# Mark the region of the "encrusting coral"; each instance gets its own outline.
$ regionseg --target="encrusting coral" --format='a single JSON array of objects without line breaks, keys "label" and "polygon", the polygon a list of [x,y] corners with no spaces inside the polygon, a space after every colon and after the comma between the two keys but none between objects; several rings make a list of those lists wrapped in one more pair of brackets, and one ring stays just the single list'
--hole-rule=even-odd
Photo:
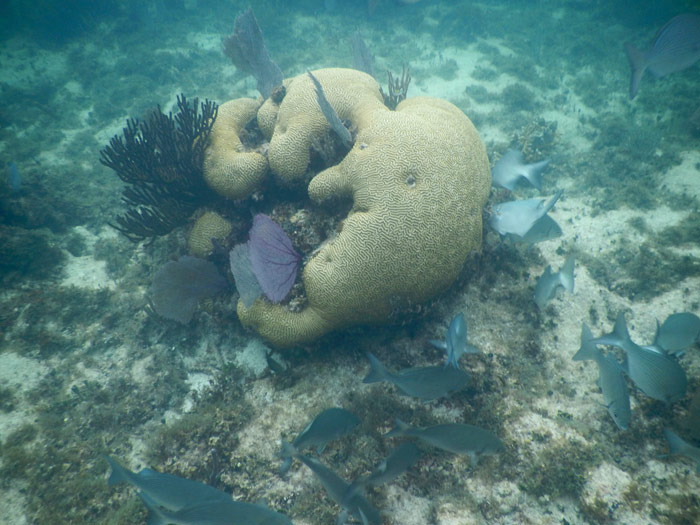
[{"label": "encrusting coral", "polygon": [[[482,142],[472,123],[458,108],[446,101],[425,97],[404,100],[393,112],[384,105],[376,81],[366,74],[354,70],[326,69],[314,72],[334,109],[356,132],[354,145],[340,163],[318,173],[308,185],[309,197],[317,202],[352,196],[353,206],[336,237],[326,243],[306,264],[303,275],[308,304],[301,312],[294,312],[260,298],[248,309],[239,300],[238,315],[243,323],[250,326],[275,345],[286,346],[312,341],[330,331],[353,325],[387,322],[397,304],[417,304],[425,301],[449,287],[456,278],[469,252],[481,245],[481,214],[490,189],[489,162]],[[305,73],[286,82],[286,95],[280,105],[268,155],[271,170],[285,180],[298,179],[305,174],[309,161],[309,150],[315,138],[330,130],[320,110],[311,80]]]},{"label": "encrusting coral", "polygon": [[225,103],[219,106],[217,118],[213,125],[209,139],[210,143],[204,158],[204,178],[208,185],[220,195],[232,199],[244,199],[255,191],[263,180],[268,170],[267,160],[263,154],[254,150],[247,150],[241,139],[247,124],[255,118],[261,102],[250,98],[240,98]]}]

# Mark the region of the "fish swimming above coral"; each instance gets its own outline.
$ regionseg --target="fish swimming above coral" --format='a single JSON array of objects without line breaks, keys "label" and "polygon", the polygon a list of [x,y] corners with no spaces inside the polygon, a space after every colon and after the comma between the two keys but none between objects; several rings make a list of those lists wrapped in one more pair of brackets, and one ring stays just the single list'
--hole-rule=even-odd
[{"label": "fish swimming above coral", "polygon": [[537,198],[531,199],[511,201],[499,204],[493,207],[493,211],[489,221],[490,225],[502,236],[510,235],[517,239],[523,239],[538,221],[544,217],[552,208],[562,195],[563,190],[559,190],[553,197],[547,200]]},{"label": "fish swimming above coral", "polygon": [[530,164],[525,164],[523,155],[520,151],[513,149],[505,153],[495,164],[492,170],[492,181],[495,186],[499,186],[512,191],[520,180],[524,179],[537,189],[541,191],[541,174],[550,162],[549,159]]},{"label": "fish swimming above coral", "polygon": [[583,322],[581,337],[581,347],[572,360],[595,360],[599,368],[599,376],[598,383],[603,395],[604,403],[616,425],[624,431],[628,428],[631,418],[630,399],[622,368],[619,363],[612,355],[603,353],[593,341],[593,336],[587,324]]},{"label": "fish swimming above coral", "polygon": [[700,59],[700,15],[694,14],[682,14],[674,17],[659,29],[649,49],[642,51],[629,43],[625,43],[625,49],[632,71],[629,91],[630,99],[634,98],[638,91],[640,82],[644,73],[647,69],[657,78],[688,68]]},{"label": "fish swimming above coral", "polygon": [[327,443],[350,433],[360,422],[359,418],[349,411],[342,408],[330,408],[319,413],[294,440],[291,444],[283,442],[281,457],[285,460],[280,468],[280,473],[285,473],[291,464],[292,452],[302,451],[310,447],[317,447],[318,454],[322,453]]},{"label": "fish swimming above coral", "polygon": [[564,264],[557,272],[553,272],[550,265],[547,266],[544,272],[537,281],[533,296],[533,300],[541,311],[546,305],[555,295],[558,289],[561,288],[570,293],[574,293],[574,258],[571,254],[566,260]]},{"label": "fish swimming above coral", "polygon": [[429,401],[444,397],[465,387],[468,381],[468,374],[460,369],[450,366],[435,366],[412,368],[405,369],[395,373],[390,371],[372,354],[368,353],[371,369],[369,374],[364,378],[363,383],[388,382],[393,383],[403,395]]},{"label": "fish swimming above coral", "polygon": [[500,439],[490,431],[472,425],[455,423],[441,424],[425,427],[412,427],[396,418],[396,427],[387,433],[385,437],[405,436],[417,438],[429,444],[441,449],[458,454],[464,454],[469,456],[472,465],[476,465],[481,455],[492,455],[504,450],[504,446]]},{"label": "fish swimming above coral", "polygon": [[700,319],[697,315],[687,312],[683,312],[670,315],[658,329],[653,345],[670,354],[679,354],[692,345],[700,342]]},{"label": "fish swimming above coral", "polygon": [[237,502],[232,499],[206,502],[174,511],[161,507],[144,493],[139,491],[139,496],[149,512],[147,525],[166,525],[170,524],[181,525],[294,525],[288,517],[262,505],[244,502]]},{"label": "fish swimming above coral", "polygon": [[682,455],[696,462],[696,472],[700,475],[700,448],[691,445],[681,438],[669,428],[664,428],[664,434],[668,442],[671,455]]},{"label": "fish swimming above coral", "polygon": [[447,356],[446,365],[449,364],[456,368],[459,368],[458,361],[463,354],[479,353],[479,349],[468,343],[467,326],[464,314],[460,311],[451,321],[445,341],[431,339],[429,342],[435,347],[446,351]]},{"label": "fish swimming above coral", "polygon": [[361,494],[357,491],[351,494],[349,492],[351,485],[319,461],[301,454],[294,455],[301,461],[312,470],[323,486],[328,494],[336,503],[343,508],[336,522],[338,524],[344,524],[347,520],[348,516],[352,516],[359,520],[364,524],[380,525],[381,521],[381,517],[379,511]]},{"label": "fish swimming above coral", "polygon": [[622,368],[638,388],[648,396],[654,399],[666,402],[673,402],[681,399],[685,396],[687,384],[687,378],[684,370],[675,359],[662,352],[650,346],[639,346],[631,340],[623,313],[619,312],[612,332],[591,340],[591,343],[618,347],[625,351],[626,358]]}]

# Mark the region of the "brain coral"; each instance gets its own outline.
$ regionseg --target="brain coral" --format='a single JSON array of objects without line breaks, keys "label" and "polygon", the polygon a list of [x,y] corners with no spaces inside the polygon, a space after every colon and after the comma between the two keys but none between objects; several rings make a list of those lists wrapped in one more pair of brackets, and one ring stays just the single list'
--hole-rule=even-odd
[{"label": "brain coral", "polygon": [[212,238],[222,242],[232,232],[232,224],[226,219],[217,213],[212,211],[207,211],[198,218],[190,231],[188,238],[188,248],[191,255],[202,258],[207,257],[213,250]]},{"label": "brain coral", "polygon": [[[242,322],[253,327],[274,345],[285,346],[312,341],[329,331],[357,324],[387,322],[396,304],[422,303],[453,284],[470,250],[481,246],[481,213],[490,189],[490,169],[485,149],[472,123],[458,108],[446,101],[424,97],[404,100],[394,112],[383,106],[376,82],[369,76],[358,71],[333,69],[314,72],[321,83],[332,106],[358,130],[354,146],[340,163],[317,174],[308,185],[309,196],[317,202],[346,197],[353,198],[353,206],[336,237],[328,241],[306,264],[302,275],[309,304],[300,312],[291,312],[282,305],[275,305],[261,298],[248,309],[239,301],[238,314]],[[284,177],[299,177],[306,169],[309,147],[315,135],[329,131],[318,106],[313,105],[313,85],[304,74],[288,82],[287,95],[279,106],[278,119],[269,149],[270,166]]]},{"label": "brain coral", "polygon": [[243,199],[253,193],[263,180],[268,170],[267,160],[264,155],[256,151],[247,151],[240,138],[243,134],[245,126],[256,117],[256,113],[260,105],[259,101],[248,98],[240,98],[225,103],[218,107],[218,115],[214,123],[210,136],[210,143],[205,153],[204,168],[204,177],[209,186],[219,194],[225,197],[233,199]]}]

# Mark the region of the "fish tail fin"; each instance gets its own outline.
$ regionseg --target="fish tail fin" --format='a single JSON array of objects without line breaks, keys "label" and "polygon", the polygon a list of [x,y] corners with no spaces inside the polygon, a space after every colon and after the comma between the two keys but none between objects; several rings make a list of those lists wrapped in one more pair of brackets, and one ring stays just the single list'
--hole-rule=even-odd
[{"label": "fish tail fin", "polygon": [[109,456],[105,455],[106,460],[107,460],[111,469],[111,472],[107,482],[109,486],[125,482],[130,482],[129,474],[118,462]]},{"label": "fish tail fin", "polygon": [[593,343],[593,336],[588,326],[585,322],[582,324],[581,339],[581,345],[579,349],[572,359],[575,361],[586,360],[596,360],[600,352],[595,343]]},{"label": "fish tail fin", "polygon": [[367,356],[370,363],[371,369],[367,376],[363,379],[363,383],[367,384],[368,383],[382,382],[387,380],[390,374],[386,368],[372,353],[368,353]]},{"label": "fish tail fin", "polygon": [[628,341],[631,339],[629,333],[624,315],[621,311],[616,319],[616,321],[613,330],[613,334],[622,341]]},{"label": "fish tail fin", "polygon": [[404,435],[405,431],[411,428],[408,424],[404,423],[401,419],[395,418],[395,424],[396,424],[395,428],[388,432],[384,437],[388,437],[399,436]]},{"label": "fish tail fin", "polygon": [[547,166],[550,162],[550,159],[546,159],[546,160],[527,165],[524,168],[523,176],[538,190],[541,191],[542,187],[542,173]]},{"label": "fish tail fin", "polygon": [[643,52],[630,43],[625,43],[625,50],[632,72],[629,91],[630,95],[630,99],[634,99],[638,90],[640,82],[647,66],[645,55]]},{"label": "fish tail fin", "polygon": [[559,199],[563,193],[564,189],[560,189],[552,198],[543,205],[544,209],[543,215],[547,214],[553,207],[555,204]]},{"label": "fish tail fin", "polygon": [[566,260],[564,264],[559,271],[559,275],[560,283],[567,292],[572,293],[574,292],[574,266],[575,260],[573,255],[569,255]]}]

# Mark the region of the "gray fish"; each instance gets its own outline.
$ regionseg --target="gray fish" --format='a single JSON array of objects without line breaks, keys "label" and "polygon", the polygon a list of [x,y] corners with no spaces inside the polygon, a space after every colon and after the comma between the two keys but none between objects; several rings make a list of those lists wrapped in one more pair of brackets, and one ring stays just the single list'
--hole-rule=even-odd
[{"label": "gray fish", "polygon": [[623,369],[638,388],[648,396],[654,399],[666,402],[678,401],[686,395],[687,379],[685,372],[675,359],[660,351],[650,346],[639,346],[631,340],[623,313],[621,311],[616,321],[612,332],[591,340],[595,344],[601,344],[619,347],[625,351],[626,357]]},{"label": "gray fish", "polygon": [[559,287],[570,293],[574,293],[574,258],[571,254],[566,260],[563,266],[555,273],[552,272],[551,266],[547,266],[541,277],[539,278],[535,287],[533,299],[541,311],[547,304],[555,295]]},{"label": "gray fish", "polygon": [[156,472],[150,469],[143,469],[139,473],[135,473],[123,467],[116,461],[109,456],[105,456],[111,468],[111,473],[108,479],[109,486],[123,482],[130,483],[145,494],[149,499],[171,511],[177,511],[181,509],[206,502],[231,500],[231,496],[226,493],[206,484],[169,474]]},{"label": "gray fish", "polygon": [[465,387],[468,380],[468,374],[460,369],[450,366],[435,366],[405,369],[395,373],[389,371],[373,354],[368,353],[371,369],[369,374],[364,378],[363,383],[386,382],[393,383],[403,395],[414,397],[427,401],[433,400],[448,395]]},{"label": "gray fish", "polygon": [[419,448],[414,444],[410,442],[404,442],[396,448],[365,478],[353,484],[360,484],[364,486],[371,485],[379,485],[390,482],[400,476],[419,460],[422,454]]},{"label": "gray fish", "polygon": [[605,355],[598,349],[596,359],[599,369],[599,385],[601,389],[604,401],[609,413],[616,424],[620,429],[625,430],[628,428],[631,418],[630,400],[628,391],[622,368],[616,359],[610,355]]},{"label": "gray fish", "polygon": [[492,215],[489,220],[492,227],[499,233],[504,236],[509,234],[515,237],[515,239],[524,238],[528,232],[532,229],[536,222],[547,214],[562,195],[563,190],[559,190],[552,198],[547,201],[539,198],[505,202],[494,206]]},{"label": "gray fish", "polygon": [[489,431],[472,425],[452,423],[442,424],[426,427],[412,427],[396,418],[396,427],[386,434],[385,437],[402,436],[415,437],[438,448],[458,454],[469,455],[471,464],[476,465],[480,456],[485,455],[492,455],[504,450],[504,445],[496,435]]},{"label": "gray fish", "polygon": [[696,462],[696,472],[700,474],[700,448],[691,445],[685,441],[669,428],[665,428],[664,431],[665,436],[668,441],[671,455],[682,455]]},{"label": "gray fish", "polygon": [[509,150],[496,162],[492,171],[492,180],[493,184],[507,189],[512,191],[516,186],[521,177],[526,180],[536,188],[541,191],[541,174],[550,162],[550,159],[530,164],[526,164],[521,152],[517,150]]},{"label": "gray fish", "polygon": [[509,234],[505,237],[516,243],[530,244],[531,245],[536,243],[554,239],[560,237],[563,233],[561,228],[555,220],[548,215],[545,215],[538,220],[537,220],[530,230],[522,237]]},{"label": "gray fish", "polygon": [[662,349],[667,353],[676,354],[683,351],[695,343],[700,343],[700,319],[697,315],[687,312],[671,314],[658,329],[655,339],[654,345]]},{"label": "gray fish", "polygon": [[[330,408],[318,414],[294,440],[291,444],[292,450],[298,451],[302,451],[310,447],[317,447],[318,454],[321,454],[327,443],[351,432],[360,422],[359,418],[349,411],[342,408]],[[285,460],[280,469],[281,474],[286,472],[291,464],[291,455],[285,452],[289,448],[283,447],[281,457]]]},{"label": "gray fish", "polygon": [[351,485],[340,477],[335,473],[316,459],[305,456],[297,453],[296,457],[310,468],[324,487],[329,496],[339,505],[344,509],[339,518],[337,523],[344,523],[348,514],[360,520],[365,524],[381,524],[381,518],[379,513],[363,495],[357,492],[351,496],[346,498]]},{"label": "gray fish", "polygon": [[572,359],[575,361],[586,360],[595,360],[599,351],[596,345],[593,341],[595,339],[588,325],[584,322],[582,324],[581,339],[581,345],[579,349]]},{"label": "gray fish", "polygon": [[465,354],[470,354],[479,353],[479,349],[474,346],[467,343],[467,326],[464,314],[460,312],[451,321],[445,341],[435,340],[428,340],[435,347],[446,351],[447,355],[446,365],[450,364],[456,368],[459,368],[458,361],[461,356]]},{"label": "gray fish", "polygon": [[681,14],[668,21],[657,33],[649,49],[643,52],[628,42],[624,45],[632,71],[630,86],[630,98],[632,99],[636,96],[642,76],[647,69],[657,78],[688,68],[700,59],[700,15],[694,14]]},{"label": "gray fish", "polygon": [[165,525],[169,524],[182,525],[293,525],[292,521],[286,516],[264,506],[250,503],[233,501],[232,499],[206,502],[181,509],[177,511],[173,511],[161,508],[155,501],[142,492],[138,492],[139,496],[149,512],[147,525]]}]

